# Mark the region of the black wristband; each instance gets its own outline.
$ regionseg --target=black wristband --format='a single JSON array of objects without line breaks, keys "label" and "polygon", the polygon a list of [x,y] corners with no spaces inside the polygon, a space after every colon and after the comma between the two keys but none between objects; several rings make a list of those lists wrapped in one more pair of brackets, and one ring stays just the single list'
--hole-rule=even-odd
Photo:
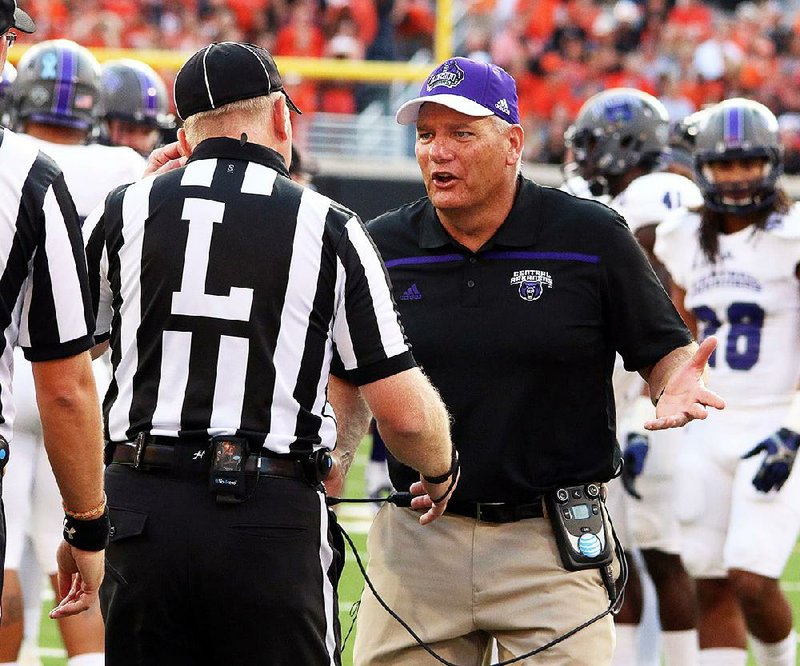
[{"label": "black wristband", "polygon": [[108,543],[110,531],[110,520],[107,506],[103,514],[97,518],[89,520],[81,520],[65,514],[63,526],[63,537],[72,546],[81,550],[90,551],[99,551],[105,549]]},{"label": "black wristband", "polygon": [[446,490],[440,497],[435,499],[431,498],[432,502],[435,504],[439,503],[447,497],[453,489],[457,479],[460,466],[459,460],[454,448],[454,468],[451,469],[450,476],[450,482]]},{"label": "black wristband", "polygon": [[443,474],[436,476],[429,476],[423,475],[424,480],[430,483],[441,484],[454,474],[458,465],[458,454],[456,449],[453,445],[452,452],[451,465],[449,471]]}]

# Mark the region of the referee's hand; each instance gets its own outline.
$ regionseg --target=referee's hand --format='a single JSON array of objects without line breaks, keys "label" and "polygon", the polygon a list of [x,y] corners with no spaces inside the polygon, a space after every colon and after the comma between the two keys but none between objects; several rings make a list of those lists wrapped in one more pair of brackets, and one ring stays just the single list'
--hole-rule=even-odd
[{"label": "referee's hand", "polygon": [[176,141],[155,149],[149,155],[143,177],[162,174],[185,165],[188,158],[182,155],[179,147],[179,143]]},{"label": "referee's hand", "polygon": [[[451,484],[452,479],[448,478],[442,483],[431,483],[423,479],[412,484],[409,490],[413,497],[411,501],[411,508],[416,511],[424,512],[419,519],[420,525],[426,525],[434,521],[444,513],[448,502],[456,487],[460,476],[460,467],[455,481]],[[432,498],[442,498],[434,504]]]},{"label": "referee's hand", "polygon": [[99,602],[99,591],[104,573],[105,551],[86,551],[75,548],[63,540],[58,547],[57,555],[59,596],[61,600],[58,604],[49,614],[50,619],[57,619],[78,614],[90,608]]}]

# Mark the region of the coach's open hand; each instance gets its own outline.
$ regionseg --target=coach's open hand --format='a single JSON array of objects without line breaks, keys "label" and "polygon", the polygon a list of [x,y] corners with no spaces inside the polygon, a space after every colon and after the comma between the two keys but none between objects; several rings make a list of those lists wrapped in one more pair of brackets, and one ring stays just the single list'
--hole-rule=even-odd
[{"label": "coach's open hand", "polygon": [[717,339],[712,336],[703,341],[693,355],[671,375],[657,404],[656,413],[657,418],[643,424],[647,430],[657,430],[680,427],[695,419],[704,419],[708,416],[707,407],[713,407],[720,410],[725,408],[725,401],[717,394],[705,388],[703,376],[707,361],[717,344]]}]

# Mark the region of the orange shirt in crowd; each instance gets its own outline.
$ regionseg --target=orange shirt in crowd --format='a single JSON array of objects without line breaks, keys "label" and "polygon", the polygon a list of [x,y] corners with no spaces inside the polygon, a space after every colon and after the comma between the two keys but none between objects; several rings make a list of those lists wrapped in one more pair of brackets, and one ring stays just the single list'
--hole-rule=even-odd
[{"label": "orange shirt in crowd", "polygon": [[322,31],[314,25],[289,23],[278,31],[275,46],[275,55],[284,56],[297,56],[322,57],[325,45],[325,40]]},{"label": "orange shirt in crowd", "polygon": [[676,4],[670,11],[667,18],[667,22],[680,26],[684,30],[690,33],[694,39],[706,39],[711,35],[712,21],[712,12],[708,7],[694,0],[690,0],[684,4],[680,3]]},{"label": "orange shirt in crowd", "polygon": [[354,114],[357,110],[353,86],[334,82],[327,82],[320,85],[319,96],[319,111],[328,113],[349,114]]},{"label": "orange shirt in crowd", "polygon": [[569,24],[577,26],[584,30],[585,34],[592,34],[594,24],[602,10],[600,6],[591,0],[569,0],[567,7],[567,15],[569,19]]},{"label": "orange shirt in crowd", "polygon": [[357,34],[359,39],[363,44],[368,45],[372,43],[377,35],[378,27],[378,20],[377,11],[374,0],[337,0],[329,2],[324,17],[324,23],[328,26],[335,27],[340,15],[346,12],[350,15],[357,27]]},{"label": "orange shirt in crowd", "polygon": [[435,28],[435,17],[427,0],[404,0],[400,14],[400,21],[396,24],[395,31],[399,37],[413,38],[433,35]]},{"label": "orange shirt in crowd", "polygon": [[516,14],[526,25],[525,33],[530,38],[537,41],[546,41],[552,34],[556,26],[556,10],[563,7],[562,0],[539,0],[535,3],[528,0],[518,0]]},{"label": "orange shirt in crowd", "polygon": [[248,32],[253,28],[254,22],[254,14],[258,12],[262,12],[266,10],[268,4],[268,0],[227,0],[227,5],[234,13],[237,19],[237,23],[244,32]]}]

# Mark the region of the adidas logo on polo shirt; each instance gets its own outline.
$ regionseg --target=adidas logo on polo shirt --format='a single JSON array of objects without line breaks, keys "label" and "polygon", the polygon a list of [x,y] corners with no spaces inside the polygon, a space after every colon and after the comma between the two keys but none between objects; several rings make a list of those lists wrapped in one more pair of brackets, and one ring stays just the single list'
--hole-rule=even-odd
[{"label": "adidas logo on polo shirt", "polygon": [[495,108],[506,114],[510,114],[508,102],[504,97],[495,104]]},{"label": "adidas logo on polo shirt", "polygon": [[414,282],[408,289],[407,288],[400,298],[400,300],[420,300],[422,297],[422,295]]}]

